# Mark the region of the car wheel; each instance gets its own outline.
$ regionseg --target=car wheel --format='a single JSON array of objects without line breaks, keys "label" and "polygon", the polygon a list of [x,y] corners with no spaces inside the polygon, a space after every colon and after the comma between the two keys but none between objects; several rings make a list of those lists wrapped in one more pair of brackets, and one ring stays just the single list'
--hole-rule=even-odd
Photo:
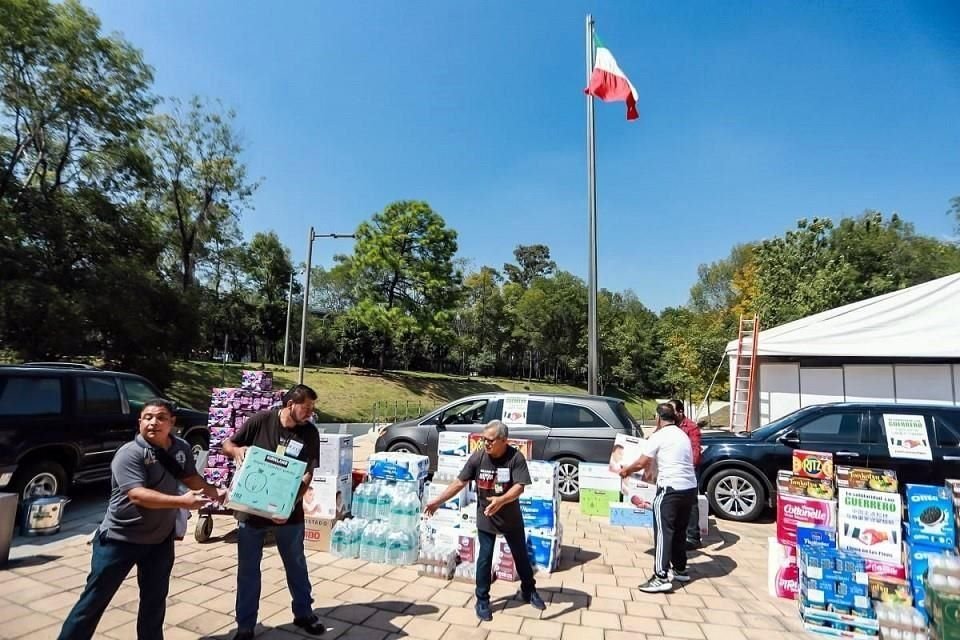
[{"label": "car wheel", "polygon": [[58,463],[50,461],[29,463],[20,469],[14,482],[18,495],[24,500],[40,497],[59,495],[65,492],[68,478],[66,470]]},{"label": "car wheel", "polygon": [[748,522],[756,520],[764,508],[765,502],[765,491],[759,479],[751,473],[738,469],[724,469],[712,476],[707,486],[707,496],[711,507],[716,514],[724,519],[742,522]]},{"label": "car wheel", "polygon": [[561,458],[554,461],[559,466],[558,475],[558,487],[561,498],[567,501],[579,501],[579,467],[580,461],[574,458]]},{"label": "car wheel", "polygon": [[389,452],[402,453],[409,453],[418,455],[422,455],[417,447],[412,443],[405,441],[401,441],[391,445],[388,449]]}]

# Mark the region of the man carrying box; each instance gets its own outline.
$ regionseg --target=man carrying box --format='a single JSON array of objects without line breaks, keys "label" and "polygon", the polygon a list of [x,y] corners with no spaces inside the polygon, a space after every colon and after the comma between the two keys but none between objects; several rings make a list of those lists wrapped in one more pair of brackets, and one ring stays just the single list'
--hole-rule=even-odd
[{"label": "man carrying box", "polygon": [[688,582],[686,548],[686,532],[692,504],[697,498],[697,482],[693,464],[690,439],[676,424],[676,412],[671,404],[664,403],[657,406],[656,430],[646,442],[646,451],[638,460],[621,469],[620,474],[623,478],[647,468],[655,462],[657,469],[656,492],[653,503],[655,554],[655,574],[645,583],[639,586],[640,590],[648,593],[667,592],[674,589],[668,573],[672,564],[674,574],[673,579],[679,582]]},{"label": "man carrying box", "polygon": [[458,477],[446,490],[426,505],[427,514],[432,515],[445,503],[464,489],[469,481],[476,481],[478,502],[477,519],[479,550],[477,561],[476,592],[476,614],[481,621],[493,620],[490,605],[490,589],[494,550],[497,534],[503,535],[510,549],[517,572],[521,579],[521,598],[536,609],[545,610],[545,604],[536,590],[533,570],[527,550],[523,518],[518,500],[531,479],[526,461],[522,453],[508,444],[508,427],[501,421],[495,420],[488,423],[483,433],[483,450],[478,450],[470,456]]},{"label": "man carrying box", "polygon": [[302,499],[312,480],[313,469],[319,464],[319,431],[309,420],[312,416],[317,395],[309,386],[296,385],[284,397],[284,405],[280,410],[272,409],[260,412],[249,418],[235,435],[224,441],[223,452],[234,459],[239,470],[248,448],[252,446],[305,462],[307,466],[293,510],[288,519],[269,519],[242,513],[236,514],[239,521],[236,617],[238,630],[233,640],[252,640],[257,619],[261,589],[261,562],[265,536],[268,530],[273,529],[277,548],[283,563],[290,592],[295,625],[312,635],[322,635],[326,629],[312,610],[312,588],[308,575],[304,549],[304,517]]}]

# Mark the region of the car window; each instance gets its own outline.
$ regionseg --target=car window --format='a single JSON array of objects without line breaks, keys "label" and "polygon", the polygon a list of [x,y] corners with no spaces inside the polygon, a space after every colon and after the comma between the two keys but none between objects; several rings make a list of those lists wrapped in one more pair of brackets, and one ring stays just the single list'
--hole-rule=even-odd
[{"label": "car window", "polygon": [[555,402],[550,426],[553,428],[577,428],[610,427],[596,413],[589,409],[584,407],[559,402]]},{"label": "car window", "polygon": [[942,413],[938,413],[933,416],[936,434],[937,443],[939,447],[948,448],[960,448],[960,425],[956,419],[950,419],[954,416],[949,416]]},{"label": "car window", "polygon": [[62,390],[60,378],[45,378],[44,377],[6,377],[0,378],[0,415],[8,416],[47,415],[56,415],[62,413]]},{"label": "car window", "polygon": [[119,390],[113,378],[91,377],[83,377],[81,381],[82,395],[82,412],[89,415],[117,414],[122,413],[122,408]]},{"label": "car window", "polygon": [[140,380],[133,379],[121,378],[121,383],[124,389],[129,404],[133,413],[139,413],[147,401],[155,399],[159,396],[158,392],[149,385]]},{"label": "car window", "polygon": [[442,414],[442,424],[446,425],[457,424],[485,424],[485,415],[488,399],[475,399],[454,405],[447,409]]},{"label": "car window", "polygon": [[797,434],[801,443],[810,442],[860,443],[860,413],[834,413],[826,415],[820,416],[801,426],[797,430]]},{"label": "car window", "polygon": [[[865,442],[870,444],[887,446],[887,440],[883,416],[885,415],[875,410],[871,412],[866,431],[865,438]],[[896,409],[891,409],[886,412],[903,415],[923,417],[928,429],[931,421],[929,416],[921,416],[919,413]]]},{"label": "car window", "polygon": [[610,402],[616,416],[618,417],[622,424],[622,428],[632,434],[636,429],[637,422],[626,407],[623,402]]}]

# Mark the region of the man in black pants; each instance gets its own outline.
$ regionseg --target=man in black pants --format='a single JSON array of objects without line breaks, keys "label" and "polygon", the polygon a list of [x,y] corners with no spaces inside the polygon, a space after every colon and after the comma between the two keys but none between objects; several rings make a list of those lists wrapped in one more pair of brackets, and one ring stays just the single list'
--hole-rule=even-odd
[{"label": "man in black pants", "polygon": [[676,424],[677,416],[672,404],[664,403],[657,406],[657,428],[646,442],[646,451],[638,460],[622,469],[620,473],[623,478],[645,469],[655,461],[657,470],[656,493],[653,502],[655,552],[655,573],[647,582],[639,586],[640,590],[648,593],[667,592],[673,589],[670,573],[671,564],[673,569],[672,581],[687,582],[690,578],[687,572],[686,533],[692,506],[697,498],[697,481],[694,468],[690,439]]},{"label": "man in black pants", "polygon": [[457,480],[450,484],[446,491],[428,504],[425,509],[430,516],[442,505],[458,493],[471,481],[476,481],[478,501],[477,523],[479,546],[476,582],[476,614],[481,621],[493,620],[490,605],[490,588],[494,548],[497,534],[503,535],[510,549],[517,571],[521,578],[521,598],[536,609],[545,610],[545,604],[536,590],[533,569],[528,555],[523,520],[518,500],[526,485],[532,484],[524,455],[508,444],[508,428],[503,422],[494,420],[487,425],[483,434],[484,448],[476,452],[468,459]]}]

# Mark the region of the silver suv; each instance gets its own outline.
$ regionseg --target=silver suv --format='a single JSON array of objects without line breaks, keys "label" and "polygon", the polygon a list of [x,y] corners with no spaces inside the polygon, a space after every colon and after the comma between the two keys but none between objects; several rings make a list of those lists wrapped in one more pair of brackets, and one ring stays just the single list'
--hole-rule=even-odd
[{"label": "silver suv", "polygon": [[383,428],[376,442],[376,451],[403,451],[429,456],[432,472],[437,466],[438,433],[443,430],[479,433],[488,421],[502,418],[504,397],[526,396],[527,400],[526,424],[510,426],[510,438],[532,440],[533,459],[559,462],[560,473],[559,491],[565,500],[579,500],[578,466],[580,462],[600,463],[608,461],[616,434],[639,435],[639,428],[621,399],[602,396],[496,392],[473,395],[457,400],[419,418],[395,423]]}]

